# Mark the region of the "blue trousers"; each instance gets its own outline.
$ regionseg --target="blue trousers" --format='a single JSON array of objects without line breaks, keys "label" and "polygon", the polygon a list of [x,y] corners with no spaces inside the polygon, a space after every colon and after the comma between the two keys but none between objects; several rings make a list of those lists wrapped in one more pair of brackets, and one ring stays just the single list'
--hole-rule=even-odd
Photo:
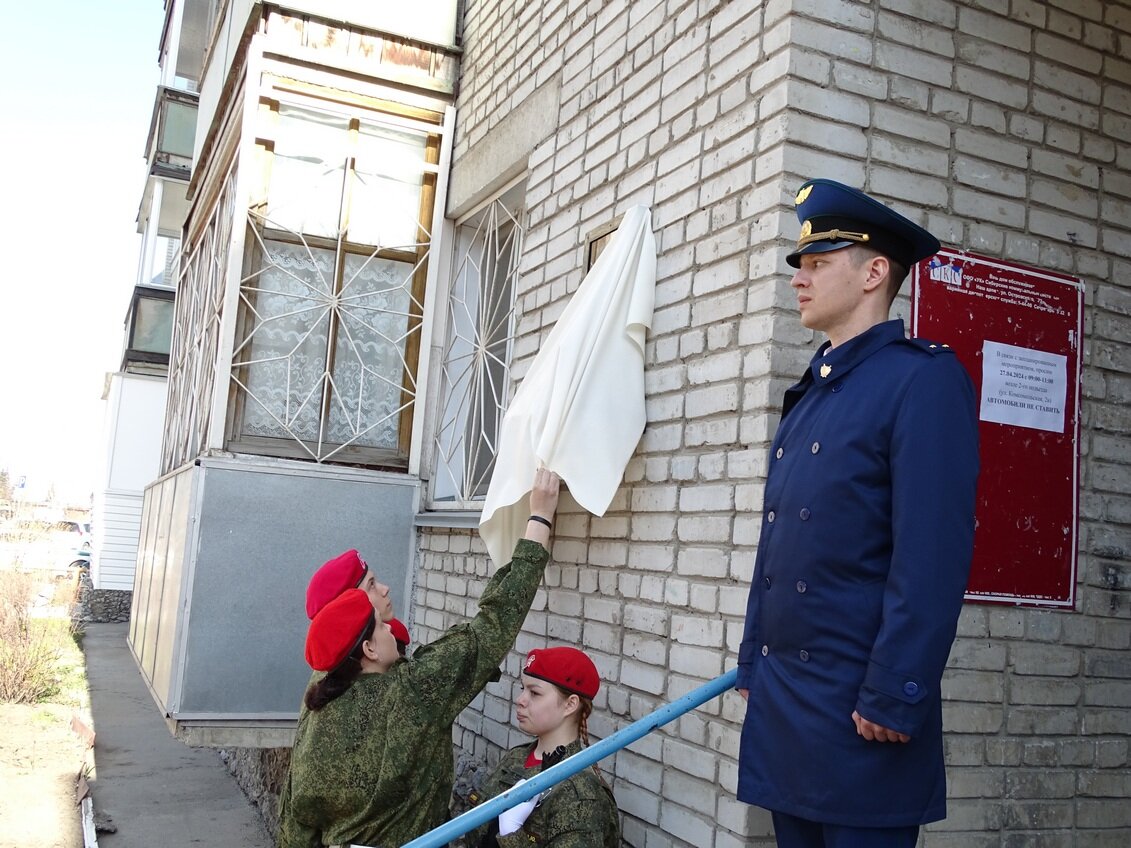
[{"label": "blue trousers", "polygon": [[918,838],[919,826],[884,828],[863,828],[819,823],[778,812],[771,811],[778,848],[914,848]]}]

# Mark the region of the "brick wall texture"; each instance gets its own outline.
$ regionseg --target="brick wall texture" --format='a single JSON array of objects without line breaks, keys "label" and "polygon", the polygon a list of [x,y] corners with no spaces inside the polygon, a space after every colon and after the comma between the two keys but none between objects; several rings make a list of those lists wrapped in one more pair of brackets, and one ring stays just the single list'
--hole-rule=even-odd
[{"label": "brick wall texture", "polygon": [[[491,130],[540,85],[561,86],[557,127],[530,152],[525,195],[529,221],[518,299],[513,375],[518,380],[584,275],[585,237],[636,203],[651,206],[658,247],[657,304],[646,357],[648,425],[610,510],[596,518],[567,503],[557,524],[552,564],[501,682],[490,686],[457,723],[456,747],[490,761],[523,738],[510,726],[519,660],[527,649],[549,643],[577,643],[594,657],[605,681],[590,728],[600,738],[734,666],[757,542],[768,443],[776,427],[782,391],[800,374],[819,340],[799,322],[783,256],[798,234],[791,198],[804,178],[826,175],[865,188],[930,228],[946,245],[1076,275],[1086,283],[1077,608],[1057,611],[968,604],[944,683],[950,817],[925,829],[920,845],[953,848],[1016,846],[1113,848],[1131,841],[1131,337],[1131,3],[1094,0],[750,0],[546,0],[538,4],[469,0],[454,159],[491,140]],[[735,801],[736,759],[743,702],[730,692],[606,760],[631,846],[717,848],[773,844],[769,816]],[[421,535],[413,637],[426,642],[473,612],[490,565],[478,537],[471,531],[432,529]],[[896,311],[907,315],[906,289]]]}]

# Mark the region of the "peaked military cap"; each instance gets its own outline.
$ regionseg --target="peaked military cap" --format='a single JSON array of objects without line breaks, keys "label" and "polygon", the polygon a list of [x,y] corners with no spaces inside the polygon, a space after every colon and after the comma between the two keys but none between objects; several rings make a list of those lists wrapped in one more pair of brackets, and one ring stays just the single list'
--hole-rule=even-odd
[{"label": "peaked military cap", "polygon": [[921,260],[938,252],[941,244],[931,233],[858,189],[828,179],[811,179],[802,185],[795,198],[796,213],[803,226],[795,250],[786,257],[787,264],[800,268],[800,257],[806,254],[827,252],[858,244],[874,249],[909,269]]}]

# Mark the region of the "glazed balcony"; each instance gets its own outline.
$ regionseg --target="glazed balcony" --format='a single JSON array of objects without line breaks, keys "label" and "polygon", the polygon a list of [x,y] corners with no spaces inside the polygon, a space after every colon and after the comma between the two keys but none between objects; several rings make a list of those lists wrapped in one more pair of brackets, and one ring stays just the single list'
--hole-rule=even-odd
[{"label": "glazed balcony", "polygon": [[192,160],[196,128],[199,95],[195,93],[159,85],[147,142],[147,159],[151,175],[187,181],[191,177]]}]

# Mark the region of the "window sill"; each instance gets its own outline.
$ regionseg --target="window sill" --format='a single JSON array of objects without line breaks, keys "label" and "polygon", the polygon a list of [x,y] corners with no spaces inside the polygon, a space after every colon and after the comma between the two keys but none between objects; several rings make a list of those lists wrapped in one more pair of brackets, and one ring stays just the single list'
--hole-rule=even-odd
[{"label": "window sill", "polygon": [[459,510],[451,511],[429,511],[418,513],[414,516],[414,526],[421,527],[468,529],[478,529],[482,511]]}]

